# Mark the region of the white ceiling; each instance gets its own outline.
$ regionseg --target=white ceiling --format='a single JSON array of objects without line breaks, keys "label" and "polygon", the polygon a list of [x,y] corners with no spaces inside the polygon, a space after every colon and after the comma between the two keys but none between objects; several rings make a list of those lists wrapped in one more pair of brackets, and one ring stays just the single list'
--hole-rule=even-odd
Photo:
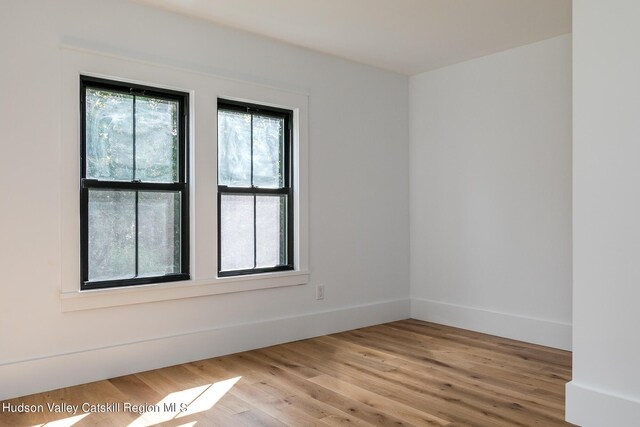
[{"label": "white ceiling", "polygon": [[140,2],[266,36],[286,42],[408,75],[419,73],[503,50],[571,32],[571,0],[135,0]]}]

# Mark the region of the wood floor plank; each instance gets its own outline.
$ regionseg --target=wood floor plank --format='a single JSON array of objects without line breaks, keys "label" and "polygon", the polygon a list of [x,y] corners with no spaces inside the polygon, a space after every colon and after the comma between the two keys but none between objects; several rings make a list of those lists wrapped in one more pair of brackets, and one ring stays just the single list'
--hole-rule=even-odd
[{"label": "wood floor plank", "polygon": [[[379,353],[375,350],[360,344],[346,340],[337,336],[324,336],[316,339],[321,342],[338,345],[360,354],[364,357],[376,357],[379,361],[394,366],[406,368],[415,371],[424,371],[436,376],[435,371],[446,378],[451,376],[460,379],[465,379],[470,383],[480,388],[493,386],[507,390],[510,392],[517,392],[523,394],[528,394],[537,390],[535,387],[523,385],[513,381],[499,377],[484,375],[474,371],[459,367],[448,366],[444,367],[437,363],[431,363],[430,361],[409,359],[396,357],[390,357],[385,353]],[[549,402],[557,404],[556,399]]]},{"label": "wood floor plank", "polygon": [[371,334],[365,330],[358,330],[341,333],[337,335],[377,350],[392,354],[397,353],[400,357],[418,361],[422,361],[448,368],[464,368],[499,377],[510,378],[525,385],[546,390],[555,394],[564,392],[564,384],[556,379],[550,380],[543,375],[537,375],[534,369],[526,369],[525,373],[517,366],[507,363],[494,361],[489,358],[476,355],[473,349],[464,352],[454,349],[445,349],[435,350],[420,348],[404,343],[400,346],[396,342]]},{"label": "wood floor plank", "polygon": [[420,339],[421,335],[411,332],[403,331],[391,328],[386,329],[386,325],[382,325],[379,329],[373,330],[357,331],[373,340],[388,342],[392,345],[397,345],[399,337],[402,337],[403,347],[408,350],[410,349],[416,351],[420,354],[427,352],[435,354],[461,354],[480,364],[490,363],[497,366],[514,368],[523,373],[531,373],[553,384],[558,382],[556,377],[551,374],[540,375],[540,369],[545,368],[550,369],[551,365],[533,360],[524,360],[520,357],[509,354],[493,351],[454,342],[450,342],[438,337],[428,337],[428,339]]},{"label": "wood floor plank", "polygon": [[381,325],[378,333],[388,333],[392,336],[404,336],[408,340],[420,342],[426,340],[437,347],[457,348],[461,350],[467,350],[473,347],[478,353],[495,360],[499,360],[520,365],[526,367],[543,367],[549,370],[556,370],[563,373],[568,371],[570,367],[566,365],[566,357],[562,358],[558,355],[553,354],[549,355],[538,349],[533,349],[527,346],[505,342],[498,344],[484,341],[481,337],[470,337],[448,333],[443,335],[434,333],[425,336],[425,331],[421,331],[416,327],[404,327],[400,324]]},{"label": "wood floor plank", "polygon": [[[276,348],[268,348],[257,351],[255,357],[259,357],[264,363],[267,362],[280,368],[281,372],[277,377],[281,379],[283,387],[289,387],[295,389],[299,395],[303,395],[333,407],[352,417],[355,417],[372,425],[389,426],[396,426],[398,427],[410,425],[401,420],[357,401],[347,396],[341,395],[332,390],[327,389],[307,380],[312,377],[302,375],[299,371],[295,370],[296,363],[290,359],[291,353],[287,351]],[[317,371],[316,376],[321,375],[321,372]]]},{"label": "wood floor plank", "polygon": [[[231,355],[199,361],[23,397],[0,403],[42,405],[43,411],[18,413],[13,411],[0,412],[0,427],[40,426],[65,419],[76,427],[95,425],[136,427],[158,425],[173,427],[184,426],[397,426],[465,426],[484,427],[569,426],[564,420],[564,386],[571,378],[571,353],[564,351],[436,324],[409,319]],[[63,414],[49,411],[46,406],[51,403],[77,405],[117,402],[133,405],[156,405],[162,409],[142,414],[120,410],[116,412]],[[169,406],[172,401],[184,408]]]},{"label": "wood floor plank", "polygon": [[549,356],[554,355],[559,356],[563,360],[562,364],[571,368],[571,359],[567,357],[567,351],[518,341],[512,339],[495,336],[467,330],[450,326],[420,321],[413,319],[406,319],[404,320],[390,323],[387,325],[413,325],[417,330],[424,331],[429,333],[435,335],[432,331],[440,331],[444,334],[451,337],[462,336],[472,339],[485,344],[492,344],[503,347],[514,346],[521,348],[526,348],[532,351],[539,351],[541,354]]},{"label": "wood floor plank", "polygon": [[[515,425],[519,425],[510,413],[492,405],[493,401],[486,402],[483,398],[481,402],[462,398],[457,390],[453,390],[450,384],[436,382],[430,379],[415,381],[414,374],[409,374],[396,371],[378,371],[337,360],[330,360],[314,359],[314,355],[303,348],[290,349],[291,353],[298,353],[300,357],[312,359],[314,364],[328,375],[337,376],[352,384],[374,392],[379,395],[409,406],[423,410],[433,415],[444,418],[479,426],[498,426],[511,427]],[[451,404],[456,401],[456,405]]]},{"label": "wood floor plank", "polygon": [[[451,383],[467,390],[494,398],[515,400],[523,404],[536,406],[545,412],[552,412],[556,415],[560,415],[563,410],[564,406],[550,400],[541,399],[530,395],[535,389],[530,388],[522,392],[513,388],[513,383],[506,383],[490,377],[485,377],[482,382],[477,381],[478,377],[475,373],[468,371],[445,369],[438,366],[430,366],[426,364],[419,364],[397,358],[389,358],[382,362],[388,365],[385,370],[390,371],[391,366],[408,376],[425,382],[435,380],[439,385]],[[339,348],[342,344],[340,340],[332,337],[323,337],[322,340],[313,341],[334,346],[337,350],[336,355],[343,359],[342,355],[344,351]],[[349,343],[349,348],[354,349],[353,344]]]},{"label": "wood floor plank", "polygon": [[349,382],[338,379],[328,375],[322,375],[309,379],[309,380],[326,388],[334,390],[346,396],[350,396],[363,403],[374,408],[378,408],[382,412],[388,413],[412,424],[423,426],[446,426],[450,424],[450,421],[443,419],[421,410],[398,402],[382,396],[366,389],[354,385]]},{"label": "wood floor plank", "polygon": [[438,336],[437,331],[441,334],[453,337],[466,337],[480,342],[484,345],[511,346],[528,349],[532,351],[539,351],[541,355],[550,356],[558,356],[564,360],[563,364],[566,364],[566,351],[564,350],[524,342],[468,330],[446,325],[424,322],[413,319],[406,319],[401,321],[391,322],[385,325],[392,326],[401,325],[412,326],[416,331],[426,332],[431,335]]}]

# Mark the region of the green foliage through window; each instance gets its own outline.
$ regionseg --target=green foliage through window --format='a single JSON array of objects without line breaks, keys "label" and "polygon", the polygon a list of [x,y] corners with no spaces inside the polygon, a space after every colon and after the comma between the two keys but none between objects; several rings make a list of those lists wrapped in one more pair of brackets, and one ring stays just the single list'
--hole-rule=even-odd
[{"label": "green foliage through window", "polygon": [[164,277],[185,273],[183,244],[185,235],[183,211],[186,206],[186,177],[184,159],[186,136],[181,133],[180,119],[184,120],[182,127],[184,133],[186,117],[179,117],[185,106],[186,94],[166,94],[161,91],[132,88],[120,83],[83,78],[84,100],[83,135],[83,204],[82,208],[83,246],[83,281],[85,286],[102,282],[131,280],[131,285],[143,278]]}]

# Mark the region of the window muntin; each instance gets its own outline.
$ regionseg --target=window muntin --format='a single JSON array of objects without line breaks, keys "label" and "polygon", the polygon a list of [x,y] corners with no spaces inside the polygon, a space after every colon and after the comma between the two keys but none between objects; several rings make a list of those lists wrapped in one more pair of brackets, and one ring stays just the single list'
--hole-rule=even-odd
[{"label": "window muntin", "polygon": [[229,276],[287,270],[293,269],[293,193],[291,182],[292,111],[219,99],[218,106],[218,276]]},{"label": "window muntin", "polygon": [[81,85],[81,290],[154,283],[189,279],[189,245],[187,163],[188,94],[179,92],[82,76]]}]

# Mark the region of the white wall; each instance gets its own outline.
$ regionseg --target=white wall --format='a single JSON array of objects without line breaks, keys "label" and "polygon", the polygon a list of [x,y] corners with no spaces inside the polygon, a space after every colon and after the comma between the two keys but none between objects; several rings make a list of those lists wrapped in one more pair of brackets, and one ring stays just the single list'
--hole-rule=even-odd
[{"label": "white wall", "polygon": [[633,0],[575,0],[573,6],[574,38],[574,176],[574,213],[573,217],[574,291],[573,381],[567,386],[567,416],[570,421],[585,426],[640,426],[640,341],[638,333],[640,322],[640,92],[640,52],[637,47],[640,36],[640,2]]},{"label": "white wall", "polygon": [[414,76],[410,80],[410,206],[411,249],[410,274],[413,317],[561,348],[570,348],[571,334],[571,36],[566,35]]},{"label": "white wall", "polygon": [[[0,4],[0,130],[0,193],[2,197],[0,216],[0,264],[1,278],[0,322],[0,399],[160,366],[407,317],[409,313],[408,97],[406,77],[120,0],[32,0]],[[312,282],[308,285],[62,313],[63,258],[78,255],[61,252],[64,207],[61,147],[78,141],[62,141],[61,106],[61,44],[307,93],[309,102],[309,264]],[[314,285],[326,285],[326,300],[315,301]]]}]

